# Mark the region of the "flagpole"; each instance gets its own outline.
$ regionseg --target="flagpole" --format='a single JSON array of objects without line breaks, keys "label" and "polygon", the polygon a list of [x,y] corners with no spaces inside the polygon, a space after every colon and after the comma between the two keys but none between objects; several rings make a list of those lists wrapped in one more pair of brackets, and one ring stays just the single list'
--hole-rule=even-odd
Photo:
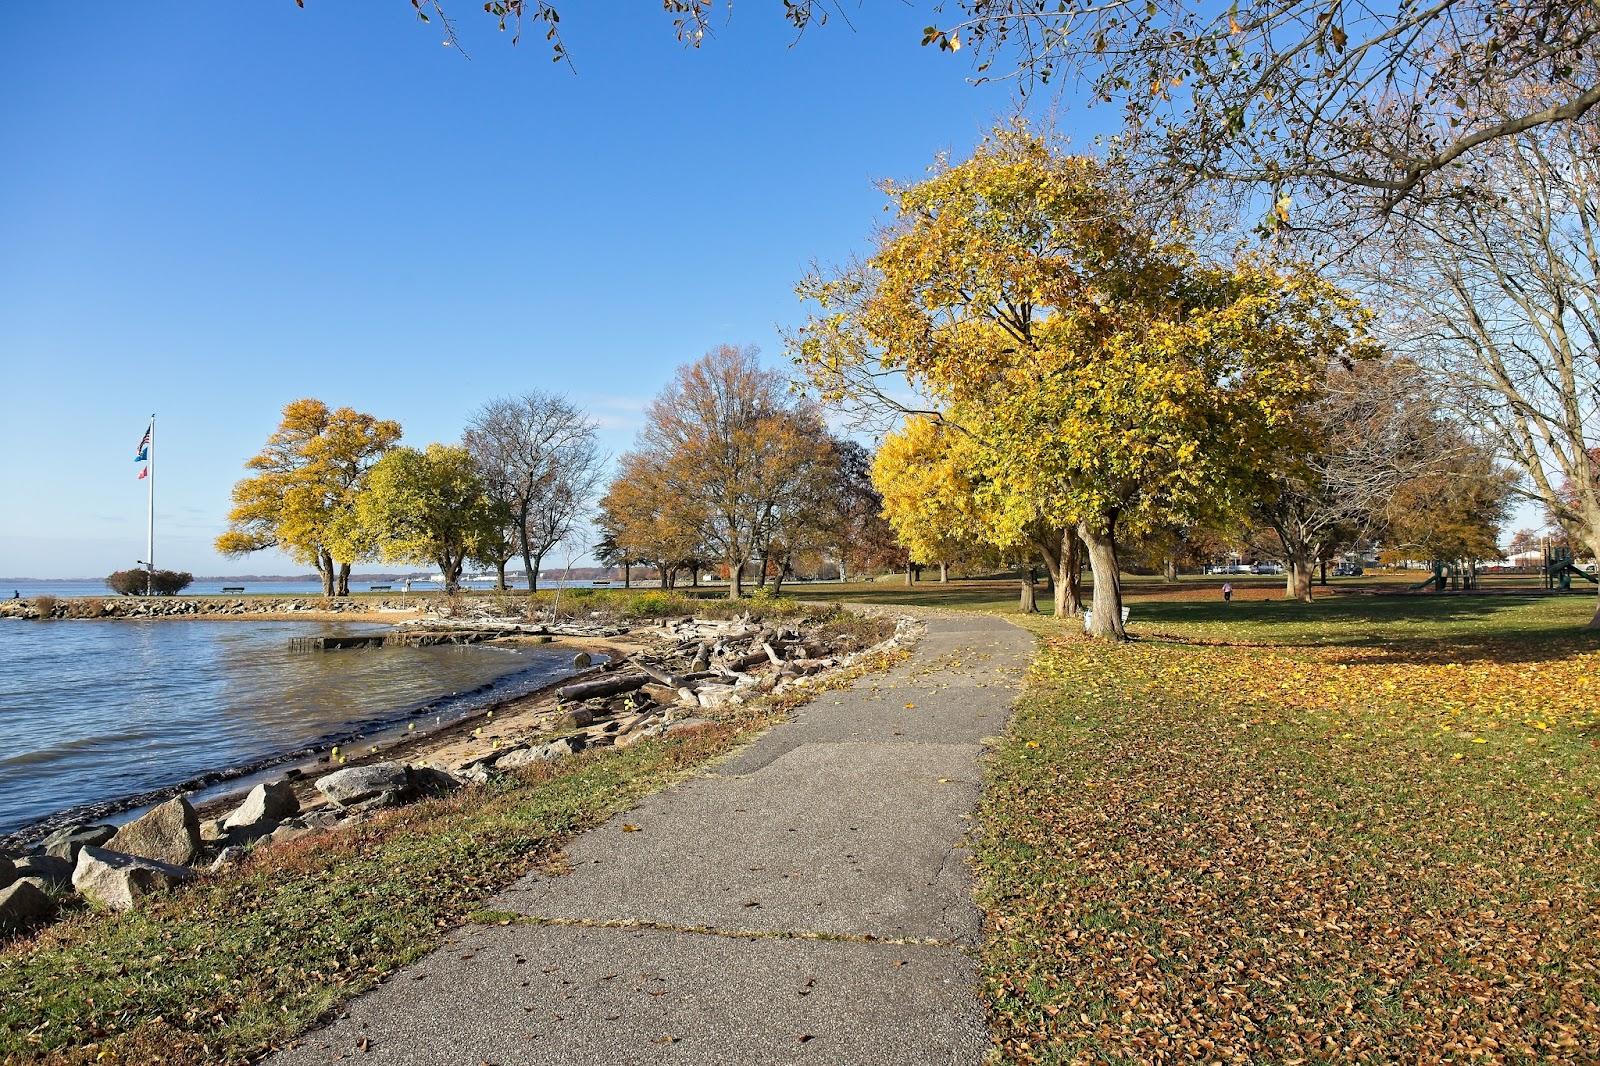
[{"label": "flagpole", "polygon": [[147,596],[153,595],[154,554],[153,549],[154,527],[153,523],[154,449],[154,427],[155,415],[152,413],[149,434],[149,454],[147,462],[147,556],[146,560],[147,572]]}]

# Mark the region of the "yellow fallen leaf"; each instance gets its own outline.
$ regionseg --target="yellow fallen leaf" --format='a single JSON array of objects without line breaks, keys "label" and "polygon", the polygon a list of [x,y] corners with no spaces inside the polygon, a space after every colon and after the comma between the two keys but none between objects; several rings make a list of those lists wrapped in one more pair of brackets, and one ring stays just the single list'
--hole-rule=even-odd
[{"label": "yellow fallen leaf", "polygon": [[622,825],[622,832],[635,832],[640,831],[638,826],[630,823]]}]

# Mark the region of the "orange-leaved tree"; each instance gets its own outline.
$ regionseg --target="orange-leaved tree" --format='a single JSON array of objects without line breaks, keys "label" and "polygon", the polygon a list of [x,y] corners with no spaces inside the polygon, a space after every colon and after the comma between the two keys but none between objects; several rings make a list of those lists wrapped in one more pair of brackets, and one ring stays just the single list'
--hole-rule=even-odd
[{"label": "orange-leaved tree", "polygon": [[334,410],[318,399],[306,398],[286,404],[279,427],[272,433],[263,449],[245,463],[254,474],[238,482],[233,490],[228,529],[216,539],[217,550],[232,557],[272,547],[282,550],[299,562],[316,567],[325,595],[347,595],[350,566],[356,559],[337,550],[340,524],[350,522],[368,470],[401,438],[401,424],[343,407]]}]

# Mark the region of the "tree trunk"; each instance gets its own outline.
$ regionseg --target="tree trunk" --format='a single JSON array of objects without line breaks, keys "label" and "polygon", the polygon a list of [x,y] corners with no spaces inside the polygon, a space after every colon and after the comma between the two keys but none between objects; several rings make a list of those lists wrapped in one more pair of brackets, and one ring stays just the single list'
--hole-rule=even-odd
[{"label": "tree trunk", "polygon": [[1319,560],[1319,584],[1325,587],[1328,585],[1328,562],[1325,558]]},{"label": "tree trunk", "polygon": [[947,583],[948,579],[948,564],[944,562],[939,563],[940,574],[939,579],[940,583]]},{"label": "tree trunk", "polygon": [[690,566],[691,578],[691,587],[698,588],[699,586],[698,578],[701,568],[698,562]]},{"label": "tree trunk", "polygon": [[335,595],[343,597],[349,596],[349,577],[352,565],[348,563],[342,563],[338,565]]},{"label": "tree trunk", "polygon": [[507,587],[506,569],[508,560],[498,560],[496,566],[497,573],[496,580],[496,587],[497,591],[506,591]]},{"label": "tree trunk", "polygon": [[1166,581],[1170,583],[1175,583],[1178,579],[1178,570],[1176,557],[1170,555],[1163,558],[1163,576]]},{"label": "tree trunk", "polygon": [[912,564],[908,562],[905,569],[905,583],[907,587],[911,587],[914,583],[913,572],[913,568]]},{"label": "tree trunk", "polygon": [[780,558],[773,575],[772,584],[772,595],[775,597],[781,595],[781,589],[787,567],[787,556]]},{"label": "tree trunk", "polygon": [[624,559],[623,563],[624,577],[624,590],[631,589],[631,560]]},{"label": "tree trunk", "polygon": [[1309,603],[1313,601],[1313,564],[1311,559],[1302,554],[1290,553],[1288,559],[1285,598]]},{"label": "tree trunk", "polygon": [[530,593],[537,591],[537,567],[533,558],[527,534],[527,508],[523,507],[517,526],[519,539],[520,552],[524,565]]},{"label": "tree trunk", "polygon": [[660,590],[667,590],[669,587],[669,567],[664,561],[658,565],[658,581]]},{"label": "tree trunk", "polygon": [[531,557],[531,562],[525,555],[525,566],[528,566],[528,580],[530,593],[537,591],[538,587],[538,581],[544,553],[541,552]]},{"label": "tree trunk", "polygon": [[334,596],[334,565],[330,555],[325,551],[319,551],[316,560],[316,568],[321,581],[323,596],[328,597]]},{"label": "tree trunk", "polygon": [[838,579],[840,583],[846,583],[848,580],[846,568],[846,562],[842,553],[838,562]]},{"label": "tree trunk", "polygon": [[1036,591],[1034,585],[1035,569],[1031,565],[1022,568],[1022,575],[1020,581],[1020,595],[1019,610],[1025,614],[1037,613]]},{"label": "tree trunk", "polygon": [[763,548],[758,557],[760,562],[756,585],[759,588],[765,588],[768,581],[768,572],[770,564],[770,556],[767,550]]},{"label": "tree trunk", "polygon": [[[1590,630],[1600,630],[1600,597],[1597,597],[1597,603],[1595,612],[1586,628]],[[1600,593],[1600,589],[1597,589],[1597,593]]]},{"label": "tree trunk", "polygon": [[1056,616],[1063,621],[1081,616],[1083,609],[1080,578],[1082,558],[1082,546],[1074,531],[1070,529],[1062,533],[1061,548],[1057,556],[1056,575],[1054,585]]},{"label": "tree trunk", "polygon": [[1106,531],[1095,530],[1086,524],[1079,526],[1078,532],[1086,550],[1094,581],[1089,632],[1096,637],[1118,640],[1127,639],[1121,614],[1122,602],[1113,520],[1108,522]]},{"label": "tree trunk", "polygon": [[729,562],[729,583],[728,598],[737,600],[741,598],[743,593],[743,575],[744,565],[743,561]]}]

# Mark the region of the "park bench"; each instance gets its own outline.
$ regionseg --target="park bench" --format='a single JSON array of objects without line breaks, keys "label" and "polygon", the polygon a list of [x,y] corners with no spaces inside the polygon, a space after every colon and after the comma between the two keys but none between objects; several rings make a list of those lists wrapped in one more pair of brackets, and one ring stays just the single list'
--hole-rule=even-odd
[{"label": "park bench", "polygon": [[241,586],[226,586],[221,589],[221,594],[241,594],[245,592],[245,587]]},{"label": "park bench", "polygon": [[368,585],[368,591],[380,591],[387,592],[392,590],[392,586],[387,584],[381,585]]}]

